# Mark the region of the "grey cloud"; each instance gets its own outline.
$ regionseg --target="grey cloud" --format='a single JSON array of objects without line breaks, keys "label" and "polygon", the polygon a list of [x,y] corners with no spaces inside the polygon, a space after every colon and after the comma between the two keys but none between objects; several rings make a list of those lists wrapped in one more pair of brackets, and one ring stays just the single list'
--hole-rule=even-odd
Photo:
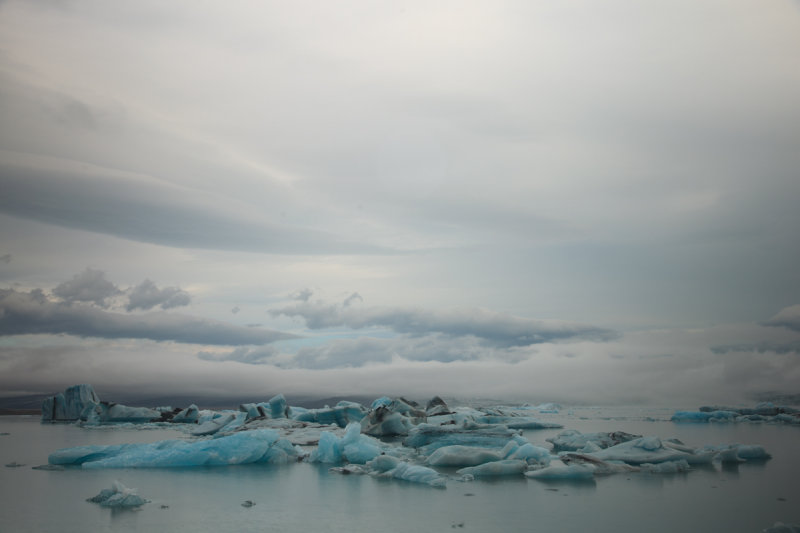
[{"label": "grey cloud", "polygon": [[782,327],[790,329],[794,331],[800,331],[800,304],[795,305],[784,308],[769,320],[762,323],[762,325],[776,327]]},{"label": "grey cloud", "polygon": [[53,289],[53,293],[68,303],[79,302],[91,302],[104,307],[106,306],[106,299],[113,297],[121,292],[117,286],[106,279],[103,271],[88,268],[81,273],[74,275],[72,279],[62,283]]},{"label": "grey cloud", "polygon": [[234,314],[238,314],[241,310],[238,306],[235,306],[231,309],[231,313]]},{"label": "grey cloud", "polygon": [[135,175],[114,170],[71,163],[63,160],[45,160],[24,156],[6,154],[0,162],[0,187],[3,191],[0,201],[0,211],[10,215],[65,227],[108,234],[137,241],[186,248],[273,253],[315,254],[322,253],[391,253],[389,249],[345,241],[330,233],[300,226],[273,222],[253,207],[224,202],[221,198],[193,189],[173,185],[147,176]]},{"label": "grey cloud", "polygon": [[513,347],[499,347],[486,346],[479,338],[468,336],[455,338],[441,333],[421,336],[403,336],[392,338],[361,337],[354,339],[339,339],[328,341],[324,345],[302,348],[293,355],[281,353],[272,346],[251,348],[239,347],[227,354],[221,355],[202,352],[197,355],[200,359],[212,361],[234,361],[250,364],[270,364],[283,368],[300,368],[317,370],[339,368],[357,368],[375,364],[387,365],[398,359],[419,362],[437,362],[448,363],[487,360],[515,363],[527,358],[532,352]]},{"label": "grey cloud", "polygon": [[83,337],[95,337],[111,339],[124,338],[145,339],[183,343],[218,345],[260,345],[283,339],[297,338],[293,335],[275,331],[244,328],[213,320],[162,312],[153,312],[137,315],[128,315],[110,312],[90,306],[69,304],[51,301],[38,289],[27,293],[10,290],[0,290],[0,336],[31,334],[65,334]]},{"label": "grey cloud", "polygon": [[6,255],[0,256],[0,262],[6,263],[7,264],[11,262],[12,256],[11,254],[4,254]]},{"label": "grey cloud", "polygon": [[189,294],[177,287],[167,287],[160,289],[151,280],[147,279],[140,284],[132,289],[129,298],[129,302],[126,308],[129,312],[137,309],[148,310],[159,305],[162,309],[167,309],[189,305],[191,298]]},{"label": "grey cloud", "polygon": [[309,288],[305,288],[294,292],[290,296],[292,299],[301,301],[308,302],[310,298],[313,294],[313,291]]},{"label": "grey cloud", "polygon": [[482,309],[468,309],[445,311],[432,311],[386,307],[360,308],[306,302],[269,311],[274,316],[283,315],[303,318],[310,329],[318,329],[344,326],[354,329],[373,327],[387,327],[398,333],[416,335],[439,333],[453,337],[474,336],[489,344],[499,346],[525,346],[533,344],[566,340],[586,340],[605,341],[617,338],[618,334],[611,330],[593,326],[557,321],[529,319]]},{"label": "grey cloud", "polygon": [[356,302],[363,302],[363,298],[356,292],[354,292],[343,301],[343,305],[344,307],[348,307]]},{"label": "grey cloud", "polygon": [[725,354],[733,352],[756,352],[760,354],[771,352],[778,354],[800,353],[800,341],[785,342],[763,341],[755,343],[747,343],[720,345],[712,346],[711,351],[718,354]]}]

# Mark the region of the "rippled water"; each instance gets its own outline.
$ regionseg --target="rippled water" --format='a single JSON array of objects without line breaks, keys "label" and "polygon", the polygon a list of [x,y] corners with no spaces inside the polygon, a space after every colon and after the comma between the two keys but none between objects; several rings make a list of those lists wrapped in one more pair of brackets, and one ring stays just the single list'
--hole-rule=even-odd
[{"label": "rippled water", "polygon": [[[403,481],[328,473],[328,467],[303,463],[279,466],[259,465],[204,468],[40,471],[30,467],[46,463],[48,454],[59,448],[82,445],[156,441],[168,438],[188,438],[177,430],[87,429],[65,424],[41,424],[37,417],[0,417],[0,451],[1,464],[24,463],[21,467],[0,467],[0,531],[62,532],[111,531],[343,531],[419,532],[465,530],[478,531],[536,531],[651,532],[700,531],[758,532],[778,521],[800,523],[800,428],[766,424],[675,424],[667,420],[672,410],[580,408],[560,413],[539,416],[584,432],[621,430],[632,433],[678,438],[690,445],[738,443],[763,445],[774,457],[767,462],[725,466],[698,467],[688,473],[664,475],[638,473],[606,476],[587,482],[546,482],[518,477],[466,482],[451,480],[444,491]],[[136,489],[151,501],[139,510],[113,511],[85,501],[116,480]],[[544,439],[557,434],[560,430],[525,431],[525,436],[535,444],[550,447]],[[247,509],[240,504],[249,499],[257,504]]]}]

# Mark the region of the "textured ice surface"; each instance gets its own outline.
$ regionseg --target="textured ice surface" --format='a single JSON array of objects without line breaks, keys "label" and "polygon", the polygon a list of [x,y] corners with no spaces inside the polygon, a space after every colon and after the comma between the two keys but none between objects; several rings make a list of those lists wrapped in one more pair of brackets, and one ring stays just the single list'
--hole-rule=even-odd
[{"label": "textured ice surface", "polygon": [[350,422],[360,422],[363,417],[367,414],[367,409],[358,403],[352,402],[340,402],[333,408],[328,407],[317,409],[299,410],[297,413],[293,412],[292,416],[295,420],[323,424],[335,424],[343,428],[347,426]]},{"label": "textured ice surface", "polygon": [[171,422],[178,423],[197,423],[200,415],[198,407],[194,404],[192,404],[188,407],[180,411],[172,417]]},{"label": "textured ice surface", "polygon": [[87,424],[117,423],[124,422],[149,422],[154,420],[158,420],[161,416],[161,412],[156,410],[142,407],[132,407],[114,403],[104,402],[99,403],[87,406],[81,415],[81,419],[85,420]]},{"label": "textured ice surface", "polygon": [[424,466],[411,464],[407,462],[399,461],[393,468],[382,473],[381,475],[387,477],[404,480],[416,483],[423,483],[435,487],[440,487],[442,488],[446,486],[446,477],[435,470]]},{"label": "textured ice surface", "polygon": [[382,450],[381,443],[375,439],[361,433],[361,423],[355,422],[348,425],[343,436],[339,438],[334,433],[326,431],[321,433],[317,449],[312,452],[309,460],[313,462],[328,463],[338,463],[344,461],[361,464],[365,463],[380,455]]},{"label": "textured ice surface", "polygon": [[[634,435],[620,431],[612,432],[582,433],[576,430],[566,430],[561,432],[555,437],[545,439],[552,444],[554,452],[565,451],[580,451],[589,452],[594,450],[606,448],[641,437],[641,435]],[[590,449],[585,449],[588,445]]]},{"label": "textured ice surface", "polygon": [[498,450],[494,450],[460,445],[443,446],[435,450],[427,459],[427,464],[434,466],[474,466],[493,461],[498,461],[504,458]]},{"label": "textured ice surface", "polygon": [[525,476],[534,479],[555,479],[578,480],[593,479],[596,467],[586,464],[572,464],[570,465],[555,465],[536,470],[525,472]]},{"label": "textured ice surface", "polygon": [[49,421],[65,421],[78,420],[85,409],[101,401],[90,384],[79,384],[67,388],[64,392],[45,399],[42,404],[42,420]]},{"label": "textured ice surface", "polygon": [[469,475],[475,477],[482,477],[516,475],[524,473],[527,469],[528,465],[526,461],[522,460],[506,459],[508,460],[501,460],[464,468],[458,470],[457,473],[461,475]]},{"label": "textured ice surface", "polygon": [[270,461],[277,455],[268,453],[276,444],[282,452],[294,454],[294,449],[288,441],[278,444],[279,434],[274,430],[265,429],[253,431],[239,432],[235,434],[214,439],[193,441],[169,440],[143,444],[130,444],[103,446],[84,446],[59,450],[50,455],[49,464],[70,464],[81,465],[85,468],[156,468],[229,465],[262,462],[282,462],[284,458],[280,453],[275,461]]},{"label": "textured ice surface", "polygon": [[542,421],[533,417],[529,417],[502,415],[483,415],[474,420],[480,424],[501,424],[513,429],[549,429],[562,428],[563,425],[556,423]]},{"label": "textured ice surface", "polygon": [[635,465],[646,463],[658,463],[683,459],[692,464],[710,463],[717,452],[690,453],[685,447],[674,446],[668,441],[663,441],[657,437],[643,437],[619,444],[593,453],[593,456],[606,461],[615,460]]},{"label": "textured ice surface", "polygon": [[800,411],[794,407],[774,405],[770,402],[763,402],[752,408],[713,406],[703,406],[697,411],[676,411],[670,419],[675,422],[764,422],[794,424],[800,424]]},{"label": "textured ice surface", "polygon": [[[420,448],[424,454],[428,454],[440,447],[456,445],[475,446],[491,448],[502,448],[511,439],[520,436],[521,431],[510,429],[502,425],[480,425],[472,423],[466,423],[460,426],[454,425],[441,426],[429,424],[420,424],[414,427],[403,442],[405,446]],[[527,442],[523,438],[521,444]]]},{"label": "textured ice surface", "polygon": [[124,508],[139,507],[149,501],[138,495],[136,489],[126,487],[118,481],[114,481],[111,489],[104,489],[93,497],[86,500],[93,503],[99,503],[102,507],[119,508]]}]

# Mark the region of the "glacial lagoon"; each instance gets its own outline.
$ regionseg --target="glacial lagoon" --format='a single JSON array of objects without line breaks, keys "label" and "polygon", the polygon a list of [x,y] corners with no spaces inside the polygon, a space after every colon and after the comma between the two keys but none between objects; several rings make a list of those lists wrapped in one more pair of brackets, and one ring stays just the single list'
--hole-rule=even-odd
[{"label": "glacial lagoon", "polygon": [[[695,405],[664,408],[562,406],[546,409],[461,402],[470,406],[461,413],[481,412],[542,421],[543,429],[518,429],[517,448],[550,450],[550,460],[530,459],[526,473],[564,467],[553,447],[564,431],[582,434],[620,432],[667,442],[674,438],[690,449],[717,450],[711,460],[661,472],[640,468],[601,475],[528,477],[522,473],[500,476],[467,475],[463,465],[431,465],[416,448],[399,454],[402,462],[435,470],[443,483],[416,482],[383,475],[363,464],[348,465],[348,461],[312,462],[321,448],[309,442],[293,446],[298,455],[274,461],[222,466],[134,467],[120,463],[114,468],[51,464],[58,450],[166,441],[179,448],[198,442],[218,442],[227,437],[193,435],[201,424],[44,423],[36,416],[0,416],[0,448],[4,465],[0,471],[0,531],[265,531],[390,532],[453,531],[706,531],[761,532],[778,522],[800,524],[800,426],[772,421],[725,420],[676,422],[671,420],[676,411],[693,411]],[[134,489],[149,502],[133,508],[108,508],[86,500],[117,483]],[[718,452],[733,444],[760,446],[770,457],[723,463]],[[343,427],[320,428],[334,446],[346,439]],[[407,435],[375,438],[382,447],[402,448]],[[248,424],[269,425],[270,413],[264,413]],[[243,435],[247,422],[229,435]],[[283,432],[262,427],[253,431],[276,431],[279,437]],[[499,453],[499,447],[484,447],[489,452]]]}]

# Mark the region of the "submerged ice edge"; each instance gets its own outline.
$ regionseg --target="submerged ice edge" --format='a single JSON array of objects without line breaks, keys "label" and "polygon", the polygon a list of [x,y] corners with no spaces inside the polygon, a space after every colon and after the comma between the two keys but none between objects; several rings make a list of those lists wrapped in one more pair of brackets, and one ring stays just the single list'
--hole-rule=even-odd
[{"label": "submerged ice edge", "polygon": [[[481,477],[524,476],[529,479],[564,479],[581,480],[622,472],[642,472],[650,474],[682,473],[691,470],[692,465],[767,460],[771,456],[759,445],[726,444],[691,447],[677,440],[615,432],[582,433],[568,429],[547,440],[553,449],[535,446],[522,435],[522,429],[563,427],[527,416],[530,409],[490,408],[450,407],[436,396],[425,408],[407,399],[382,397],[374,401],[369,408],[355,402],[342,401],[332,408],[306,409],[289,406],[281,394],[264,403],[242,405],[238,411],[200,411],[195,405],[183,410],[161,408],[190,432],[189,440],[166,440],[153,443],[74,447],[57,450],[49,456],[49,465],[88,468],[161,468],[234,465],[258,463],[283,464],[300,461],[333,465],[330,471],[343,474],[365,474],[441,487],[450,479],[469,481]],[[81,412],[87,415],[82,424],[97,424],[96,414],[113,412],[113,406],[94,403],[97,398],[89,386],[78,386],[62,395],[68,405],[58,406],[59,399],[45,406],[52,411]]]}]

